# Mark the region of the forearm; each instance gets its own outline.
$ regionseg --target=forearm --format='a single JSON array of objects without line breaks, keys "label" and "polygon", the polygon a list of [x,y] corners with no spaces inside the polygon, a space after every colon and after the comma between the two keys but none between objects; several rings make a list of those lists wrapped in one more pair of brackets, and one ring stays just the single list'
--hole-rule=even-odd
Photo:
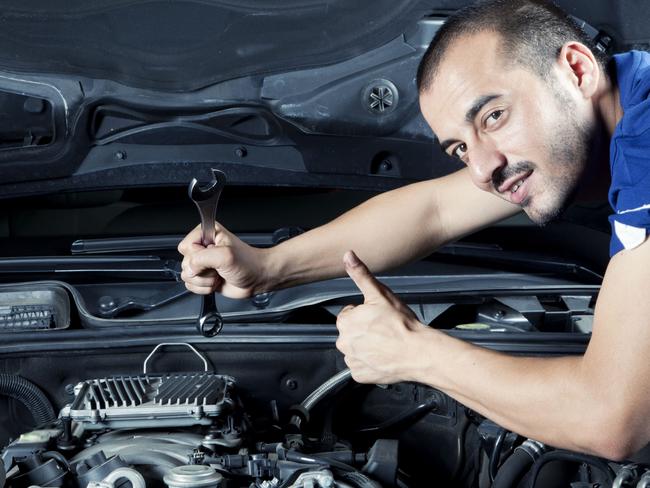
[{"label": "forearm", "polygon": [[376,196],[331,222],[285,242],[268,250],[268,269],[267,274],[268,288],[282,288],[302,283],[341,276],[344,272],[342,257],[347,250],[354,250],[373,272],[380,272],[406,263],[427,255],[445,243],[455,240],[466,234],[516,213],[519,208],[478,189],[472,183],[465,169],[445,177],[414,184]]},{"label": "forearm", "polygon": [[442,243],[436,228],[435,209],[431,196],[423,192],[425,183],[413,185],[376,196],[328,223],[287,241],[270,250],[273,270],[269,274],[275,277],[273,288],[282,288],[302,283],[341,276],[344,272],[342,257],[347,250],[352,249],[370,265],[374,272],[394,267],[429,253]]},{"label": "forearm", "polygon": [[578,451],[602,454],[603,446],[594,444],[595,419],[606,419],[597,410],[603,403],[603,398],[596,398],[599,393],[605,393],[585,370],[582,356],[547,358],[510,356],[475,346],[431,330],[431,337],[426,341],[420,341],[423,350],[418,353],[424,360],[416,375],[415,380],[438,388],[472,409],[487,417],[507,429],[554,446]]}]

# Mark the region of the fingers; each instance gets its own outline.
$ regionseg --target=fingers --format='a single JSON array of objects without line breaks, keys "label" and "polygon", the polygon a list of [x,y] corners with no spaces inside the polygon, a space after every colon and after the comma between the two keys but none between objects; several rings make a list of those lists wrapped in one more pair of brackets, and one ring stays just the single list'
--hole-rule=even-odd
[{"label": "fingers", "polygon": [[231,266],[234,258],[233,251],[230,247],[222,246],[212,246],[214,247],[204,248],[193,253],[184,260],[185,269],[187,277],[192,278],[199,275],[205,276],[204,272],[211,270],[219,270]]},{"label": "fingers", "polygon": [[202,247],[183,259],[182,266],[181,278],[185,283],[188,290],[198,294],[206,294],[221,290],[224,284],[224,280],[218,273],[217,269],[229,262],[232,258],[230,248],[214,247],[204,248]]},{"label": "fingers", "polygon": [[209,286],[197,286],[190,282],[185,282],[185,287],[190,291],[194,293],[202,295],[206,295],[212,293],[218,292],[221,287],[223,283],[223,279],[217,275],[213,280]]},{"label": "fingers", "polygon": [[365,302],[375,301],[384,297],[385,288],[374,276],[368,269],[366,265],[359,259],[353,251],[349,251],[345,254],[343,259],[346,271],[350,277],[355,283],[364,296]]},{"label": "fingers", "polygon": [[[200,224],[187,234],[179,244],[177,248],[180,253],[185,256],[192,252],[196,251],[205,247],[202,243],[202,229]],[[226,231],[220,223],[215,221],[215,232],[214,241],[218,243],[218,236]]]}]

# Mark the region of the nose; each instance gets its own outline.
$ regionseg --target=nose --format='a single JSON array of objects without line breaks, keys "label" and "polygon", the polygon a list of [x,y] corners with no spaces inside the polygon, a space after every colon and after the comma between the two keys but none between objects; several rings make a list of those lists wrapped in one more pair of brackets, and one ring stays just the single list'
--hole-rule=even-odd
[{"label": "nose", "polygon": [[468,164],[474,184],[483,190],[490,191],[493,186],[493,180],[496,174],[504,168],[507,164],[507,160],[504,154],[497,149],[494,144],[485,141],[475,144],[468,152]]}]

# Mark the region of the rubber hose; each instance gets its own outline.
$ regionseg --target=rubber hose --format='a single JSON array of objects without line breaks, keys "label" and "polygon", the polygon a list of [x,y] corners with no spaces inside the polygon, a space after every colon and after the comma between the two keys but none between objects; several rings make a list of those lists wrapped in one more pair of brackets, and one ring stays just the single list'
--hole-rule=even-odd
[{"label": "rubber hose", "polygon": [[346,481],[350,482],[359,488],[381,488],[381,485],[360,472],[347,472],[342,474],[339,476]]},{"label": "rubber hose", "polygon": [[548,452],[542,455],[534,464],[530,480],[529,487],[534,488],[540,472],[543,466],[552,461],[565,461],[588,464],[602,472],[606,477],[606,482],[608,486],[612,484],[614,479],[613,472],[606,461],[591,456],[565,451],[558,450]]},{"label": "rubber hose", "polygon": [[491,488],[516,488],[524,476],[530,469],[534,461],[533,457],[523,449],[516,449],[513,453],[504,463],[498,471]]},{"label": "rubber hose", "polygon": [[18,375],[0,374],[0,394],[4,395],[17,400],[24,404],[30,412],[36,423],[37,426],[57,419],[52,405],[40,388],[34,384]]}]

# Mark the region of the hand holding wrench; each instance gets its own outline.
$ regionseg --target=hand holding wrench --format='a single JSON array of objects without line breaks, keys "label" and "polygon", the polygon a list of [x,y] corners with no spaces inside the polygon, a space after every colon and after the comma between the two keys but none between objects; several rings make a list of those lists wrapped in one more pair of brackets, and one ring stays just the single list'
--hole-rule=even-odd
[{"label": "hand holding wrench", "polygon": [[[200,187],[195,177],[190,183],[188,189],[189,196],[196,205],[200,213],[202,234],[202,245],[207,246],[214,243],[216,211],[220,195],[226,182],[226,177],[224,173],[218,170],[212,169],[213,179],[206,186]],[[221,331],[223,324],[223,319],[217,308],[215,294],[211,293],[203,296],[201,314],[198,319],[197,326],[200,333],[206,337],[212,337],[216,335]]]}]

